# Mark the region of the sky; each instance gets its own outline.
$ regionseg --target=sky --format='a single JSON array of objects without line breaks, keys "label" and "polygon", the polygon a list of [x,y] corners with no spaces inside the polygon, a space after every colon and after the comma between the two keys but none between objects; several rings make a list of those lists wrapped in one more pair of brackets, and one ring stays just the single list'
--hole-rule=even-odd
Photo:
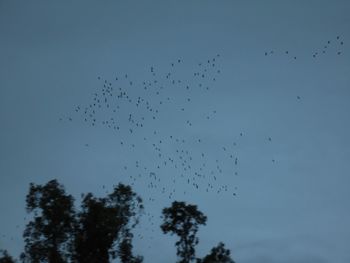
[{"label": "sky", "polygon": [[207,224],[199,229],[198,256],[203,256],[221,240],[231,250],[233,259],[239,263],[290,262],[346,263],[350,261],[348,245],[350,241],[350,178],[350,124],[348,116],[350,109],[350,35],[350,1],[132,1],[3,1],[0,5],[0,209],[0,249],[6,249],[16,257],[23,247],[22,234],[25,224],[25,199],[30,183],[44,184],[55,177],[79,203],[81,193],[91,192],[101,197],[118,182],[129,184],[144,199],[145,213],[135,231],[134,251],[144,257],[144,262],[176,262],[175,238],[160,233],[161,210],[175,200],[195,204],[208,218]]}]

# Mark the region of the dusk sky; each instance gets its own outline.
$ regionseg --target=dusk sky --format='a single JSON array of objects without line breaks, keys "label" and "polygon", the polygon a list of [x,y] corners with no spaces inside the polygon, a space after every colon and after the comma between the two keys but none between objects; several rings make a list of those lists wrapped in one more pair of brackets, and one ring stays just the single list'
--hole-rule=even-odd
[{"label": "dusk sky", "polygon": [[55,177],[79,203],[81,193],[91,192],[100,196],[120,182],[130,185],[144,200],[145,212],[135,232],[134,249],[137,254],[144,256],[144,263],[176,262],[175,238],[161,233],[161,210],[176,200],[195,204],[208,218],[207,224],[199,229],[198,256],[205,256],[220,240],[231,250],[233,259],[238,263],[350,263],[350,51],[350,2],[345,0],[281,1],[160,1],[89,1],[27,1],[1,0],[0,8],[0,249],[6,249],[16,258],[23,249],[22,233],[26,223],[25,199],[30,183],[44,184]]}]

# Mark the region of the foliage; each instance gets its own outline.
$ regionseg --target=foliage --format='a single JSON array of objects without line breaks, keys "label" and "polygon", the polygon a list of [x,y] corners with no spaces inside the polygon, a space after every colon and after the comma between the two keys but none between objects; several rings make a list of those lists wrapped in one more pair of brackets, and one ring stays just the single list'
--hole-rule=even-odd
[{"label": "foliage", "polygon": [[[122,263],[131,262],[125,258],[133,259],[132,250],[132,235],[129,231],[135,227],[139,220],[138,216],[143,208],[142,199],[132,192],[131,187],[120,184],[114,188],[114,191],[105,198],[96,198],[91,193],[87,194],[83,200],[82,206],[82,210],[78,215],[78,223],[75,230],[74,253],[73,257],[76,262],[87,263],[91,262],[108,263],[110,257],[114,259],[119,256]],[[119,246],[115,245],[119,242]]]},{"label": "foliage", "polygon": [[0,251],[2,255],[0,258],[0,263],[15,263],[15,260],[10,256],[6,250],[2,250],[4,251]]},{"label": "foliage", "polygon": [[236,263],[231,259],[230,254],[230,250],[226,249],[225,248],[223,243],[221,241],[216,247],[212,248],[211,253],[200,260],[197,260],[197,263]]},{"label": "foliage", "polygon": [[43,186],[31,184],[26,200],[28,213],[34,213],[33,220],[28,223],[24,232],[25,244],[25,250],[21,256],[22,262],[35,263],[47,262],[52,263],[63,263],[67,262],[82,263],[108,263],[112,259],[119,257],[122,263],[142,262],[142,257],[134,257],[132,253],[132,236],[131,229],[135,227],[139,221],[139,216],[143,208],[142,199],[133,192],[130,186],[120,184],[115,187],[112,193],[103,198],[94,197],[91,193],[86,194],[82,201],[81,211],[75,212],[72,196],[66,194],[63,187],[55,179]]},{"label": "foliage", "polygon": [[[65,193],[64,187],[55,180],[51,180],[45,185],[30,184],[29,192],[26,197],[26,209],[32,216],[32,220],[27,224],[23,235],[25,243],[24,251],[21,255],[22,263],[108,263],[117,258],[122,263],[143,263],[143,257],[133,255],[133,235],[132,231],[139,222],[143,209],[142,199],[128,186],[120,184],[114,187],[112,192],[105,197],[101,198],[96,197],[91,193],[82,196],[81,208],[77,212],[74,208],[74,200],[72,196]],[[230,250],[226,249],[222,242],[212,249],[210,254],[201,259],[195,257],[195,247],[199,241],[197,234],[199,226],[206,224],[207,218],[202,212],[198,210],[196,205],[187,204],[183,202],[174,201],[171,206],[162,210],[163,218],[162,231],[166,234],[176,235],[180,238],[175,244],[177,248],[178,263],[188,263],[192,262],[203,263],[234,263],[230,256]],[[14,259],[5,251],[1,251],[0,263],[15,263]]]},{"label": "foliage", "polygon": [[163,209],[163,214],[164,222],[161,226],[162,231],[166,234],[167,233],[175,234],[180,237],[180,240],[176,242],[177,250],[177,254],[181,259],[178,263],[189,263],[195,259],[195,247],[198,243],[198,239],[196,235],[199,225],[205,225],[207,218],[203,213],[198,210],[196,205],[188,205],[184,202],[180,202],[174,201],[171,207]]},{"label": "foliage", "polygon": [[26,198],[26,208],[29,213],[34,212],[34,220],[28,223],[24,232],[23,236],[25,240],[25,250],[21,257],[24,262],[30,262],[37,263],[41,262],[58,263],[66,262],[69,255],[68,250],[69,242],[74,225],[75,219],[75,215],[73,207],[73,200],[72,196],[66,194],[62,186],[55,180],[51,180],[45,186],[30,184],[29,192]]}]

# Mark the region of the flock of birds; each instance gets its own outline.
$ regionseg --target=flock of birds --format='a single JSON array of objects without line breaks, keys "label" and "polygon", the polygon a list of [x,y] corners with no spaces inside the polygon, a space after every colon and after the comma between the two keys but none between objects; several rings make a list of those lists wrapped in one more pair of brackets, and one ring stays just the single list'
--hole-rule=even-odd
[{"label": "flock of birds", "polygon": [[[132,186],[137,185],[147,188],[148,197],[142,199],[152,202],[163,197],[173,200],[180,195],[191,195],[195,191],[211,194],[224,194],[235,198],[237,194],[236,178],[240,171],[240,164],[239,147],[245,136],[244,131],[239,131],[229,140],[225,143],[219,144],[208,136],[197,132],[203,128],[203,122],[210,126],[211,122],[216,122],[220,114],[217,109],[210,106],[210,102],[217,88],[216,84],[221,74],[220,61],[220,53],[197,64],[189,69],[181,58],[164,67],[158,68],[154,66],[149,67],[147,76],[145,80],[135,80],[128,74],[123,74],[116,76],[112,79],[106,79],[101,76],[97,77],[100,87],[90,96],[90,101],[83,105],[76,105],[73,111],[67,116],[59,118],[60,122],[72,123],[77,122],[82,123],[91,128],[103,127],[113,132],[118,143],[119,150],[125,154],[126,162],[120,165],[124,178]],[[311,57],[315,58],[330,53],[341,55],[344,42],[338,35],[335,39],[326,41],[321,49],[312,52]],[[156,226],[154,215],[147,212],[149,226]],[[296,61],[298,56],[287,50],[281,53]],[[279,53],[273,50],[264,52],[265,57]],[[271,143],[273,138],[266,136],[266,143]],[[85,148],[91,148],[91,143],[85,143]],[[105,184],[102,189],[108,193]],[[275,159],[271,157],[271,162],[276,163]],[[140,231],[139,238],[144,238]],[[302,98],[297,95],[297,101]]]},{"label": "flock of birds", "polygon": [[[145,200],[153,202],[165,195],[169,200],[175,200],[180,195],[192,194],[194,190],[206,193],[225,194],[236,198],[238,189],[235,185],[235,179],[239,174],[240,157],[237,145],[241,143],[241,138],[245,136],[241,130],[231,140],[221,145],[215,145],[206,137],[191,131],[201,129],[201,123],[215,121],[219,113],[216,109],[208,106],[206,102],[211,100],[213,92],[217,89],[215,84],[221,73],[220,63],[220,53],[197,64],[189,70],[182,72],[182,68],[186,67],[183,60],[179,59],[169,64],[167,69],[150,66],[146,80],[135,80],[128,74],[123,74],[116,76],[111,80],[98,76],[101,87],[92,96],[91,101],[85,105],[76,105],[74,114],[60,119],[60,121],[82,121],[89,127],[101,126],[109,129],[116,133],[119,141],[119,147],[127,149],[129,162],[121,165],[124,175],[132,186],[139,184],[147,188],[148,196]],[[338,35],[334,40],[328,40],[321,49],[312,53],[313,59],[329,52],[341,55],[344,42]],[[287,50],[283,54],[295,60],[298,56]],[[154,225],[154,217],[150,213],[148,217],[150,225]],[[265,51],[265,56],[273,55],[275,51]],[[266,143],[272,143],[272,138],[267,136]],[[144,153],[141,159],[137,154],[138,150]],[[271,157],[271,162],[276,163],[275,159]],[[194,112],[198,112],[198,108],[200,113],[195,116]],[[297,101],[302,98],[298,94]],[[168,127],[175,123],[173,128]],[[88,143],[84,146],[89,147]]]},{"label": "flock of birds", "polygon": [[[111,80],[105,79],[100,76],[96,77],[101,86],[91,95],[90,100],[84,105],[76,105],[73,111],[68,116],[59,118],[60,122],[77,122],[91,128],[105,128],[115,134],[118,150],[126,156],[126,163],[119,163],[123,181],[133,186],[140,186],[144,189],[140,193],[145,201],[152,203],[164,197],[170,200],[177,200],[180,196],[191,195],[195,191],[218,194],[224,194],[237,197],[237,188],[234,184],[239,171],[239,163],[238,146],[240,138],[244,136],[243,132],[238,132],[231,142],[214,147],[211,141],[200,133],[193,133],[197,129],[201,129],[202,123],[210,124],[219,114],[215,108],[202,107],[211,99],[216,87],[215,83],[221,74],[220,63],[220,54],[196,64],[193,71],[181,72],[185,65],[181,58],[169,64],[166,71],[163,66],[160,70],[154,66],[149,67],[146,80],[136,81],[128,74],[117,75]],[[143,240],[145,231],[154,232],[155,218],[151,213],[146,213],[149,228],[144,229],[137,237]],[[107,186],[103,184],[102,189],[108,194]],[[86,143],[85,147],[92,149],[91,143]]]},{"label": "flock of birds", "polygon": [[[310,53],[310,57],[315,58],[317,58],[323,55],[325,55],[329,53],[339,55],[343,54],[342,53],[342,49],[344,45],[344,40],[340,37],[342,36],[336,36],[334,40],[330,39],[325,42],[322,46],[316,50],[315,50]],[[298,56],[294,53],[289,51],[290,50],[286,50],[279,53],[281,54],[281,53],[290,58],[294,60],[296,60]],[[265,51],[264,54],[266,56],[270,56],[278,53],[273,50],[269,50],[271,51]]]},{"label": "flock of birds", "polygon": [[[91,101],[84,105],[77,105],[74,110],[74,114],[60,118],[60,121],[82,121],[88,126],[93,127],[102,126],[115,132],[119,141],[119,147],[126,149],[129,154],[127,163],[121,165],[123,173],[132,186],[138,183],[147,187],[148,201],[152,202],[164,195],[170,200],[174,199],[176,194],[185,195],[197,190],[206,193],[226,194],[237,197],[237,188],[234,184],[235,178],[239,173],[239,166],[240,160],[237,146],[244,135],[242,131],[238,132],[231,140],[221,145],[216,145],[201,133],[194,134],[195,129],[200,130],[203,122],[215,121],[219,113],[216,109],[207,105],[216,89],[216,82],[221,73],[220,60],[220,53],[183,71],[186,66],[184,61],[180,58],[169,64],[167,68],[149,67],[148,74],[143,81],[133,79],[128,73],[115,76],[112,80],[97,76],[100,86],[92,95]],[[321,49],[312,53],[313,59],[330,51],[340,56],[344,41],[338,36],[333,40],[328,40]],[[286,49],[283,53],[293,59],[297,59],[296,55]],[[275,51],[265,51],[265,56],[274,55]],[[141,159],[137,154],[138,151],[146,152]],[[266,137],[266,143],[272,142],[272,137]],[[272,163],[276,162],[275,158],[271,158]],[[297,101],[302,98],[298,94]],[[177,123],[171,129],[172,123]],[[91,146],[87,142],[86,147]]]},{"label": "flock of birds", "polygon": [[[135,81],[127,74],[115,77],[112,81],[98,77],[102,87],[94,93],[90,102],[83,106],[77,105],[74,110],[75,114],[60,118],[60,121],[81,121],[92,127],[101,126],[111,130],[116,133],[119,140],[119,147],[124,147],[132,151],[129,160],[135,156],[134,151],[147,149],[151,152],[145,156],[146,160],[135,159],[133,165],[122,164],[122,169],[128,177],[131,185],[146,179],[146,186],[153,195],[148,197],[148,201],[155,201],[159,194],[166,195],[171,200],[177,191],[185,195],[190,191],[176,187],[186,184],[196,190],[220,193],[226,192],[236,197],[237,187],[230,186],[226,179],[227,174],[233,178],[238,175],[239,156],[236,148],[237,142],[233,141],[220,147],[221,154],[215,158],[205,149],[206,139],[201,137],[192,135],[188,136],[179,134],[178,129],[190,129],[200,121],[209,122],[217,116],[217,110],[202,108],[200,117],[191,117],[193,106],[198,106],[201,102],[198,97],[207,91],[207,100],[212,96],[210,92],[221,72],[218,62],[220,58],[218,54],[198,64],[196,68],[185,80],[176,72],[184,63],[181,58],[169,65],[169,70],[164,72],[158,72],[155,66],[149,68],[150,78],[139,82]],[[176,119],[178,120],[176,128],[169,132],[168,125]],[[244,136],[241,131],[239,137]],[[89,147],[89,142],[84,146]]]},{"label": "flock of birds", "polygon": [[[202,134],[194,135],[191,129],[200,129],[201,122],[210,122],[216,118],[218,114],[217,110],[206,105],[212,98],[212,89],[216,90],[215,83],[221,72],[220,63],[220,53],[199,63],[193,68],[180,72],[185,66],[184,61],[180,58],[169,64],[167,69],[151,66],[145,80],[133,80],[129,74],[116,75],[112,81],[98,76],[101,87],[92,96],[91,101],[84,105],[77,105],[74,110],[75,114],[60,118],[60,121],[82,121],[89,127],[100,126],[105,127],[116,133],[120,147],[124,147],[130,151],[129,160],[136,158],[136,151],[150,151],[141,159],[135,159],[133,164],[127,164],[121,165],[132,186],[142,180],[147,180],[141,184],[147,186],[153,196],[148,197],[148,201],[155,201],[159,194],[167,195],[171,200],[176,192],[185,194],[189,192],[181,188],[185,184],[191,186],[193,190],[198,190],[203,192],[227,193],[233,196],[237,196],[237,187],[230,185],[229,181],[234,182],[234,177],[238,175],[239,159],[239,153],[236,146],[244,135],[241,131],[231,141],[221,145],[212,145]],[[314,51],[311,57],[315,58],[329,51],[334,47],[337,55],[342,54],[340,49],[345,44],[339,35],[333,40],[328,40],[319,51]],[[298,58],[287,50],[285,54],[294,59]],[[265,56],[275,54],[271,49]],[[168,128],[173,123],[177,123],[173,129]],[[267,142],[272,142],[271,137],[267,137]],[[180,130],[189,131],[182,135]],[[198,109],[201,113],[194,116]],[[297,99],[302,99],[298,94]],[[215,156],[210,153],[215,151]],[[87,142],[85,146],[90,147]]]}]

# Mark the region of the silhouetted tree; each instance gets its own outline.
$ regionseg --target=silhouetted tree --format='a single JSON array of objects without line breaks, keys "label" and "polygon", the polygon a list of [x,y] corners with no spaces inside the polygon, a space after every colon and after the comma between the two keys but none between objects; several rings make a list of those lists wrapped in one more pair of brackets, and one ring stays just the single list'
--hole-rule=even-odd
[{"label": "silhouetted tree", "polygon": [[207,218],[203,213],[198,210],[196,205],[188,205],[184,202],[180,202],[174,201],[171,207],[163,209],[162,213],[163,213],[164,222],[161,226],[162,231],[166,234],[167,233],[175,234],[179,236],[180,240],[176,242],[177,250],[177,254],[181,259],[178,263],[189,263],[195,259],[195,247],[198,243],[198,239],[196,235],[199,225],[205,225]]},{"label": "silhouetted tree", "polygon": [[34,218],[27,225],[23,235],[25,242],[25,249],[21,256],[23,262],[40,263],[40,262],[57,263],[62,263],[66,262],[69,255],[68,251],[69,242],[74,224],[74,220],[73,199],[71,195],[67,195],[61,185],[55,180],[51,180],[45,186],[30,184],[29,192],[26,198],[26,208],[28,213],[34,213]]},{"label": "silhouetted tree", "polygon": [[74,209],[72,196],[66,194],[63,188],[55,179],[43,186],[31,184],[26,200],[28,213],[33,213],[33,219],[27,225],[23,235],[25,239],[25,249],[21,256],[22,262],[35,263],[47,262],[52,263],[63,263],[67,262],[86,263],[109,263],[111,258],[119,257],[122,263],[135,263],[142,262],[142,257],[135,257],[132,253],[132,241],[133,235],[130,230],[138,224],[141,212],[143,208],[142,199],[133,192],[130,186],[120,184],[114,188],[113,192],[104,198],[96,198],[90,193],[84,196],[80,212],[76,213]]},{"label": "silhouetted tree", "polygon": [[15,263],[15,260],[10,256],[6,250],[0,250],[1,255],[2,254],[0,258],[0,263]]},{"label": "silhouetted tree", "polygon": [[216,247],[212,248],[211,253],[206,256],[202,259],[197,260],[197,263],[236,263],[231,259],[230,255],[230,251],[229,249],[225,249],[224,245],[221,241]]},{"label": "silhouetted tree", "polygon": [[141,263],[143,260],[143,258],[139,256],[135,257],[133,256],[132,251],[132,234],[128,233],[126,234],[124,234],[122,241],[119,243],[118,250],[119,257],[122,263]]},{"label": "silhouetted tree", "polygon": [[120,184],[114,188],[114,191],[105,198],[96,198],[91,193],[87,194],[83,200],[82,206],[82,210],[78,215],[78,223],[75,231],[74,250],[73,257],[75,262],[84,263],[108,263],[110,257],[114,259],[119,256],[121,263],[142,262],[142,258],[132,256],[132,234],[130,230],[135,227],[139,220],[140,213],[143,208],[142,199],[133,192],[130,186]]},{"label": "silhouetted tree", "polygon": [[[132,230],[138,224],[143,208],[142,199],[132,191],[131,187],[121,184],[114,187],[113,192],[102,198],[98,198],[89,193],[83,196],[80,212],[75,212],[72,195],[66,195],[64,188],[55,179],[42,186],[31,183],[26,199],[26,211],[33,214],[33,218],[27,225],[23,235],[25,242],[25,248],[21,256],[22,263],[108,263],[119,257],[121,263],[141,263],[144,259],[140,256],[134,256],[132,241],[133,237]],[[178,263],[188,263],[196,261],[198,263],[234,263],[230,256],[230,250],[224,248],[224,244],[220,243],[212,249],[210,254],[201,259],[195,258],[195,247],[198,243],[197,232],[200,225],[205,225],[207,218],[202,212],[198,210],[197,206],[175,201],[171,206],[162,210],[164,220],[161,228],[164,233],[176,234],[180,239],[175,243],[179,259]],[[0,250],[0,263],[15,263],[12,257],[5,251]]]}]

